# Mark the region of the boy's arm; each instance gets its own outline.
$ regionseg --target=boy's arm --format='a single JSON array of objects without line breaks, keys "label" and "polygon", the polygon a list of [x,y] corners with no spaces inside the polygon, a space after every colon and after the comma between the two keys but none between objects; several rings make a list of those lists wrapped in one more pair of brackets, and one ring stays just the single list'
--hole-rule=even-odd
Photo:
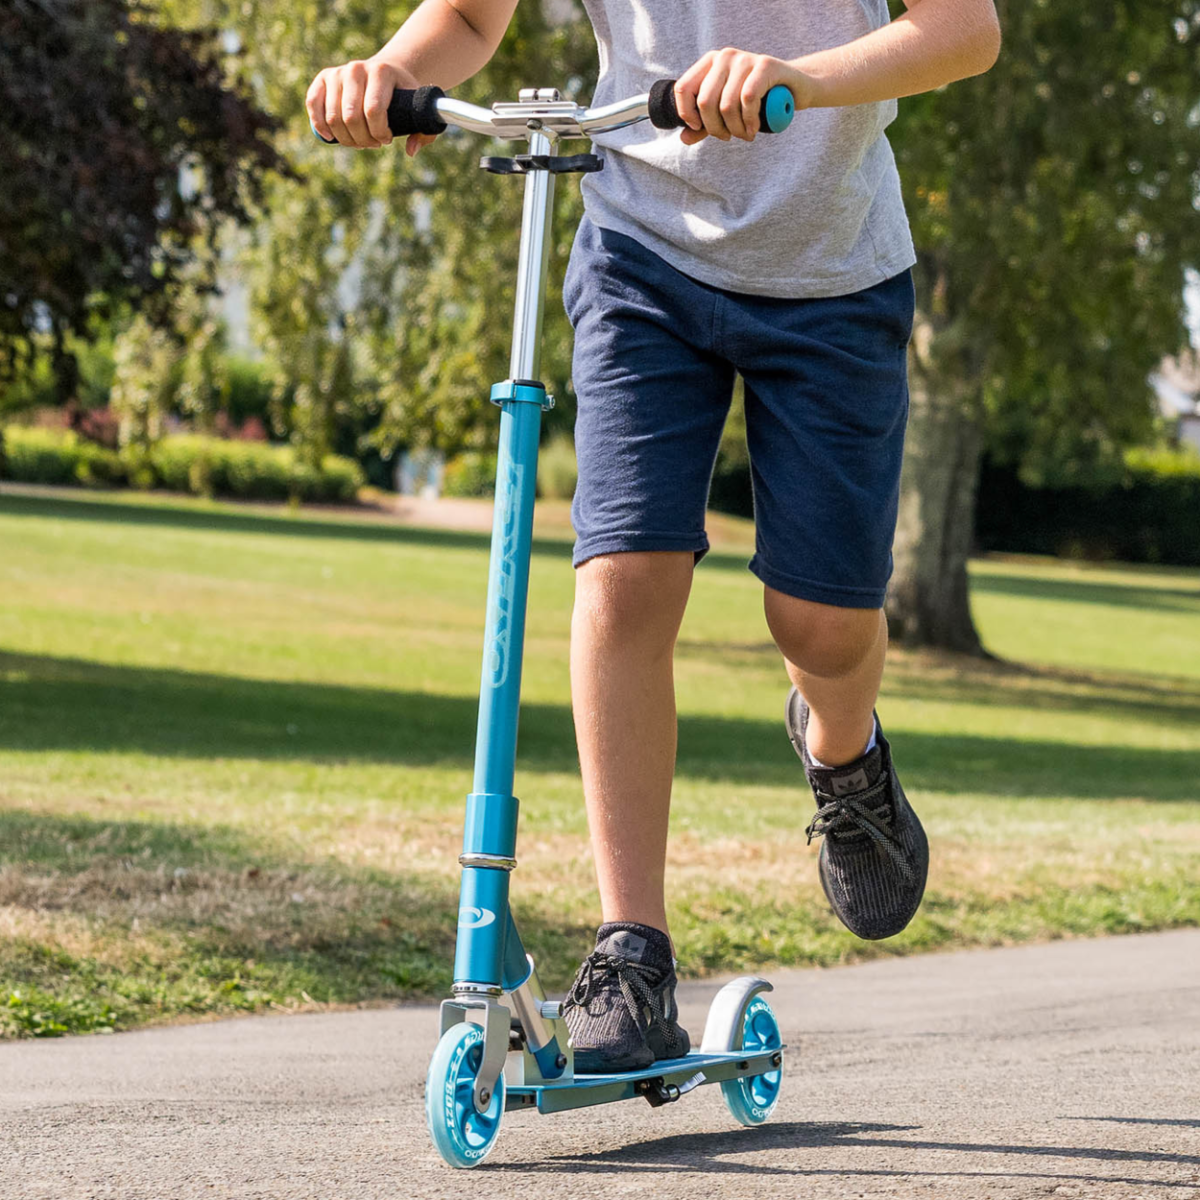
[{"label": "boy's arm", "polygon": [[[306,96],[306,107],[315,130],[325,139],[335,139],[344,146],[362,149],[391,145],[393,138],[387,124],[387,109],[394,89],[432,85],[451,88],[479,71],[493,56],[515,11],[517,0],[424,0],[393,37],[373,58],[325,69],[316,76]],[[405,148],[411,156],[433,137],[411,134]]]},{"label": "boy's arm", "polygon": [[751,141],[759,129],[759,104],[770,88],[782,82],[792,91],[797,108],[845,106],[886,100],[923,92],[989,69],[998,57],[1001,37],[993,0],[906,0],[908,10],[894,21],[850,43],[788,61],[729,48],[708,53],[678,79],[675,90],[678,111],[689,127],[681,136],[690,145],[711,134],[723,140],[736,137]]}]

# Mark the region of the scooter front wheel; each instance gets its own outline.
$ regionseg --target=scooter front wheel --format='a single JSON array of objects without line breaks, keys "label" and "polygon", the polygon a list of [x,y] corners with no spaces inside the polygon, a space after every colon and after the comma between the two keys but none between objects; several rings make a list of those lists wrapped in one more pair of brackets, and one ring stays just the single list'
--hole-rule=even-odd
[{"label": "scooter front wheel", "polygon": [[499,1078],[486,1110],[481,1113],[476,1108],[473,1094],[475,1081],[482,1063],[484,1034],[481,1027],[464,1022],[453,1026],[442,1035],[431,1060],[426,1081],[425,1102],[428,1127],[434,1145],[446,1163],[453,1167],[468,1168],[477,1166],[491,1150],[497,1138],[505,1105],[505,1082],[503,1076]]},{"label": "scooter front wheel", "polygon": [[[761,1124],[768,1120],[778,1101],[782,1078],[782,1068],[749,1078],[738,1078],[720,1083],[723,1097],[730,1112],[739,1123],[748,1126]],[[742,1024],[740,1044],[734,1048],[750,1053],[777,1050],[783,1045],[777,1020],[768,1002],[761,995],[755,997],[746,1008]]]}]

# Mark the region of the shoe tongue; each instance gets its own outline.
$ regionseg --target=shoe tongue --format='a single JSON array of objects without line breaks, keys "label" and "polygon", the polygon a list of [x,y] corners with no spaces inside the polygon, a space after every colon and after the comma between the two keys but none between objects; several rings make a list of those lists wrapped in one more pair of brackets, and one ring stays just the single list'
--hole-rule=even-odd
[{"label": "shoe tongue", "polygon": [[829,768],[808,764],[808,773],[813,784],[826,793],[837,797],[850,795],[864,791],[878,781],[883,771],[882,747],[876,745],[866,754],[846,765]]},{"label": "shoe tongue", "polygon": [[613,922],[602,925],[597,933],[596,950],[611,955],[659,968],[668,968],[672,961],[669,939],[659,930],[635,923]]}]

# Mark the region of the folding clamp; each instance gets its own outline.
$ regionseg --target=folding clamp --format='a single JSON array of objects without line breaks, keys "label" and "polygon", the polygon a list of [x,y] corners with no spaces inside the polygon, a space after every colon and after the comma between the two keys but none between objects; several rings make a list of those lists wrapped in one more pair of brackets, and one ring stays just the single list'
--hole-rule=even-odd
[{"label": "folding clamp", "polygon": [[545,411],[554,408],[554,397],[547,394],[544,384],[537,381],[508,379],[491,387],[490,398],[491,402],[499,406],[512,401],[536,403]]}]

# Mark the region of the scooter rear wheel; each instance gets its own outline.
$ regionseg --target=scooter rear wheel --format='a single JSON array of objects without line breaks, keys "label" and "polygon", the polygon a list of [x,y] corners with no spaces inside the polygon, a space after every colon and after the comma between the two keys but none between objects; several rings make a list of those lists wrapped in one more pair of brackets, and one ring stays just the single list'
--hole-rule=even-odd
[{"label": "scooter rear wheel", "polygon": [[[738,1122],[747,1126],[759,1125],[768,1120],[778,1101],[782,1078],[782,1068],[749,1078],[738,1078],[721,1083],[722,1094],[729,1111]],[[779,1049],[783,1044],[777,1020],[768,1002],[760,995],[755,997],[747,1007],[743,1018],[740,1043],[735,1049],[756,1053]]]},{"label": "scooter rear wheel", "polygon": [[441,1037],[431,1060],[426,1081],[425,1101],[427,1122],[434,1145],[446,1163],[453,1167],[468,1168],[478,1166],[491,1150],[498,1135],[505,1105],[505,1082],[503,1076],[499,1078],[486,1110],[481,1113],[476,1109],[473,1096],[475,1081],[482,1063],[484,1034],[480,1026],[464,1022],[453,1026]]}]

